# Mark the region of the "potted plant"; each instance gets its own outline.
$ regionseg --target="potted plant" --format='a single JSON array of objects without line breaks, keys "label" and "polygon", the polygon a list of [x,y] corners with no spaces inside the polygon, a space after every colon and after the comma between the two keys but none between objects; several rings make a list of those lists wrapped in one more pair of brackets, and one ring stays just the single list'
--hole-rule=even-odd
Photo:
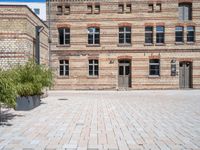
[{"label": "potted plant", "polygon": [[41,65],[36,64],[34,61],[30,61],[24,65],[16,67],[15,70],[16,71],[13,71],[15,78],[16,89],[17,91],[18,96],[16,101],[16,105],[15,109],[18,110],[29,110],[34,108],[40,105],[40,95],[42,94],[42,90],[46,87],[50,87],[52,83],[52,74],[50,70]]}]

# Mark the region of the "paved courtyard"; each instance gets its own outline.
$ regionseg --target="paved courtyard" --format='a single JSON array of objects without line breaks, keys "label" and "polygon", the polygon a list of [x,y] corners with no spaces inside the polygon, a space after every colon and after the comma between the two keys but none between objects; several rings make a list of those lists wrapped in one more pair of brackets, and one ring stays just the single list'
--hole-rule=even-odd
[{"label": "paved courtyard", "polygon": [[175,150],[189,149],[200,150],[200,90],[178,90],[176,91],[51,91],[48,98],[42,99],[42,104],[33,110],[29,111],[9,111],[8,119],[4,126],[0,126],[0,149],[37,149],[35,150],[50,149],[84,150],[107,149],[114,150],[121,149],[119,150],[148,149],[155,150],[159,149],[166,150],[170,149]]}]

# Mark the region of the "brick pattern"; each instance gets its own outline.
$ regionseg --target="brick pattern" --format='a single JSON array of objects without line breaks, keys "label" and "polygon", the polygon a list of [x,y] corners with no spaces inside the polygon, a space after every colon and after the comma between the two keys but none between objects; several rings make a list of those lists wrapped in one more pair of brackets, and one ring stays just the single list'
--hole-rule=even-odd
[{"label": "brick pattern", "polygon": [[[199,76],[200,72],[200,48],[200,28],[199,24],[200,12],[200,4],[199,0],[193,0],[193,20],[184,22],[178,20],[178,0],[160,0],[162,7],[162,11],[149,13],[148,10],[148,0],[131,0],[127,1],[117,0],[108,1],[102,0],[88,1],[74,1],[70,0],[64,1],[56,0],[58,1],[51,0],[51,31],[52,35],[51,52],[51,62],[55,75],[55,89],[103,89],[118,88],[118,58],[127,56],[133,58],[131,59],[132,67],[132,84],[131,88],[136,89],[164,89],[179,88],[179,78],[178,74],[179,70],[179,61],[189,59],[193,60],[193,88],[200,88],[200,80]],[[179,45],[175,45],[175,26],[179,24],[183,25],[185,28],[189,25],[195,25],[196,29],[196,42],[192,44],[186,43]],[[144,29],[146,25],[152,25],[154,28],[154,43],[156,43],[155,32],[156,34],[156,25],[165,25],[165,44],[161,45],[154,44],[150,46],[144,45]],[[132,27],[132,38],[131,45],[126,45],[122,46],[118,44],[118,28],[122,25],[127,25]],[[149,56],[159,56],[161,64],[161,76],[158,78],[150,78],[148,75],[149,70],[148,69],[149,65],[148,62]],[[87,27],[91,25],[98,25],[100,28],[100,45],[92,46],[88,46],[87,42]],[[90,55],[94,55],[98,56],[100,65],[99,78],[95,79],[88,78],[88,59]],[[62,46],[58,44],[58,27],[63,25],[70,26],[71,38],[71,44],[67,46]],[[66,78],[60,78],[58,75],[59,68],[58,60],[61,56],[69,58],[70,62],[70,75]],[[70,15],[56,15],[57,6],[61,4],[70,4]],[[87,14],[87,3],[100,3],[100,14]],[[126,2],[132,5],[132,12],[130,13],[118,14],[118,4],[124,3]],[[173,58],[176,58],[177,72],[177,76],[171,78],[170,67],[170,63]],[[184,32],[184,38],[186,42],[186,29]],[[151,2],[156,3],[156,0]]]},{"label": "brick pattern", "polygon": [[43,22],[30,11],[27,7],[23,6],[5,6],[1,5],[0,8],[0,17],[1,21],[0,28],[0,66],[1,69],[7,69],[17,64],[23,64],[29,60],[27,59],[33,59],[34,55],[34,49],[35,31],[35,27],[38,26],[43,26],[44,28],[40,36],[41,40],[40,46],[41,56],[41,63],[47,65],[48,63],[48,31],[47,26],[45,26]]}]

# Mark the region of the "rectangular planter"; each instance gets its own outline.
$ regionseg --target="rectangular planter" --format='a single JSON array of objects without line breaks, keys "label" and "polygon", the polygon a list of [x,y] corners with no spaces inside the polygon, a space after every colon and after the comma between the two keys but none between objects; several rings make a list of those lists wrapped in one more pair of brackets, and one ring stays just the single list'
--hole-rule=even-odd
[{"label": "rectangular planter", "polygon": [[40,105],[40,96],[36,95],[34,96],[19,97],[17,97],[15,110],[30,110]]}]

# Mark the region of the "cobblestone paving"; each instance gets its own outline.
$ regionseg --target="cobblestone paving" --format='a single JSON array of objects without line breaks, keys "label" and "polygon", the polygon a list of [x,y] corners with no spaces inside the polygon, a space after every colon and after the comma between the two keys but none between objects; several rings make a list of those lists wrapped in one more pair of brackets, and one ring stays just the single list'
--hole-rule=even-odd
[{"label": "cobblestone paving", "polygon": [[9,111],[14,116],[7,121],[5,126],[0,126],[0,149],[33,149],[40,150],[44,149],[53,150],[53,149],[86,150],[104,149],[115,150],[119,149],[121,150],[148,149],[155,150],[159,149],[166,150],[170,149],[175,150],[189,149],[200,150],[200,90],[179,90],[177,91],[92,91],[53,91],[49,93],[49,97],[42,100],[42,105],[31,111]]}]

